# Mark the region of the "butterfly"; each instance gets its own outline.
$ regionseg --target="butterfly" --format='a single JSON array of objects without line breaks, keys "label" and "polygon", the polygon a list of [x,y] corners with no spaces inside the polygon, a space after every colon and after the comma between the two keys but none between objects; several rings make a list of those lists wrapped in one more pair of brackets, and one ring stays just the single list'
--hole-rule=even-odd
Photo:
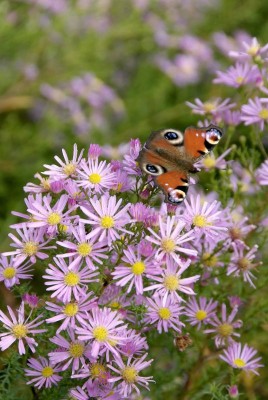
[{"label": "butterfly", "polygon": [[184,133],[180,131],[172,129],[163,129],[152,132],[139,154],[137,161],[142,171],[154,178],[154,183],[165,193],[165,201],[175,205],[180,204],[185,198],[188,190],[189,174],[199,172],[193,165],[210,152],[218,143],[224,132],[216,125],[211,124],[207,127],[198,128],[192,127],[187,127]]}]

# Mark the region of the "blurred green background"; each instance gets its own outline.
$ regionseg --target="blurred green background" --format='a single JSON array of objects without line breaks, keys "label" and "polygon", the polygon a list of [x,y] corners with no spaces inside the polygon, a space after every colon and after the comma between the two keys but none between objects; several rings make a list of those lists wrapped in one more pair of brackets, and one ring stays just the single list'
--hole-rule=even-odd
[{"label": "blurred green background", "polygon": [[[256,36],[263,45],[268,41],[268,3],[262,0],[211,0],[169,0],[76,0],[47,0],[9,1],[1,0],[0,5],[0,164],[0,213],[1,251],[7,251],[9,226],[16,219],[10,214],[11,210],[24,211],[23,187],[28,181],[34,182],[33,174],[44,170],[43,164],[52,164],[54,155],[60,155],[63,147],[71,155],[74,142],[85,149],[92,143],[116,146],[133,138],[140,138],[143,142],[152,130],[167,127],[183,129],[190,124],[196,125],[199,118],[191,113],[185,102],[200,97],[203,101],[213,97],[228,97],[228,90],[211,83],[217,69],[222,69],[229,64],[220,48],[225,46],[224,37],[236,46],[235,40],[230,38],[246,35]],[[195,399],[211,398],[206,396],[206,385],[213,381],[215,385],[221,368],[216,360],[206,360],[207,366],[203,371],[203,360],[197,360],[195,348],[189,352],[175,355],[171,339],[163,336],[154,346],[151,355],[159,360],[160,374],[156,377],[157,385],[152,385],[152,398],[156,398],[157,388],[170,399],[184,399],[183,394],[175,390],[186,385],[180,372],[184,363],[191,364],[191,382],[201,375],[200,383],[204,387],[196,387]],[[163,60],[172,62],[180,55],[192,57],[193,69],[180,65],[177,70],[166,63],[169,67],[163,68]],[[268,388],[260,383],[257,388],[259,399],[268,398]],[[245,399],[256,400],[255,394],[251,390],[251,382],[244,381],[244,386],[248,388]],[[175,372],[178,367],[178,377],[170,381],[169,374],[161,374],[166,368]],[[251,302],[253,312],[261,308],[260,300],[253,296]],[[197,41],[195,46],[185,40],[189,35]],[[252,315],[252,329],[257,329]],[[214,35],[222,31],[226,36]],[[262,309],[265,313],[266,302]]]}]

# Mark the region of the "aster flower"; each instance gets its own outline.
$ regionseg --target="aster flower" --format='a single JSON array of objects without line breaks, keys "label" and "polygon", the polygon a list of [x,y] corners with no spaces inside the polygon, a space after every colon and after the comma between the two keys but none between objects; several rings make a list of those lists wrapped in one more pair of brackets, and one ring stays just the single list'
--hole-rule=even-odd
[{"label": "aster flower", "polygon": [[107,350],[117,356],[119,355],[117,348],[117,346],[122,345],[127,338],[124,333],[127,325],[123,325],[122,326],[123,322],[119,313],[104,307],[103,309],[95,308],[91,310],[88,314],[88,318],[86,323],[82,327],[78,327],[76,331],[78,335],[78,339],[88,341],[92,346],[91,355],[93,358],[97,358],[102,350]]},{"label": "aster flower", "polygon": [[242,112],[241,117],[241,121],[243,121],[246,126],[252,124],[256,124],[262,132],[264,129],[264,124],[267,123],[268,119],[268,105],[267,98],[261,98],[255,97],[255,99],[249,99],[249,100],[248,104],[242,106],[241,109]]},{"label": "aster flower", "polygon": [[234,66],[229,67],[226,72],[216,71],[217,77],[213,81],[213,83],[222,84],[236,88],[240,87],[244,85],[252,84],[256,83],[260,75],[260,71],[256,65],[251,65],[247,63],[241,63],[237,62]]},{"label": "aster flower", "polygon": [[91,160],[96,160],[100,156],[102,152],[102,147],[97,144],[90,144],[88,151],[88,158],[93,159]]},{"label": "aster flower", "polygon": [[149,348],[145,337],[143,337],[138,333],[134,330],[128,330],[127,332],[129,336],[129,340],[126,341],[119,349],[120,353],[124,356],[129,357],[136,355],[137,356],[139,355]]},{"label": "aster flower", "polygon": [[10,259],[4,255],[0,255],[0,279],[8,289],[15,285],[19,284],[21,279],[31,279],[32,275],[28,273],[31,269],[32,265],[30,261],[23,264],[23,261],[19,261],[13,255]]},{"label": "aster flower", "polygon": [[260,185],[268,185],[268,160],[267,160],[263,162],[260,167],[256,170],[256,175],[255,173],[256,179]]},{"label": "aster flower", "polygon": [[216,200],[211,203],[205,202],[201,205],[200,195],[194,196],[190,195],[190,200],[186,199],[184,203],[185,207],[185,212],[181,217],[184,221],[189,230],[192,226],[195,236],[200,238],[203,234],[207,238],[213,239],[217,236],[225,237],[224,232],[227,231],[227,227],[223,226],[226,218],[225,218],[223,210],[219,210],[220,206],[220,202],[216,201]]},{"label": "aster flower", "polygon": [[46,319],[46,323],[54,323],[59,321],[63,321],[55,333],[59,333],[63,330],[66,330],[67,327],[70,327],[74,329],[77,325],[77,323],[83,324],[87,319],[87,311],[88,311],[97,305],[96,298],[93,293],[94,292],[90,292],[83,296],[82,296],[77,300],[72,300],[66,303],[61,302],[55,303],[50,302],[46,302],[46,309],[56,314],[55,316]]},{"label": "aster flower", "polygon": [[157,295],[152,298],[146,298],[147,311],[144,317],[143,321],[145,325],[152,324],[156,326],[159,333],[166,332],[170,329],[180,333],[181,329],[184,324],[180,321],[180,317],[182,314],[183,307],[180,306],[178,302],[174,301],[171,296],[170,296],[165,299],[163,299],[161,295]]},{"label": "aster flower", "polygon": [[[97,268],[93,263],[102,264],[102,259],[106,259],[109,257],[104,253],[107,249],[105,240],[99,241],[96,235],[92,232],[86,233],[84,224],[80,222],[78,226],[70,226],[69,233],[75,238],[75,244],[72,240],[58,241],[57,244],[66,248],[70,251],[63,254],[57,254],[57,258],[73,257],[73,261],[69,266],[70,269],[72,269],[73,265],[78,264],[83,260],[85,261],[89,269],[94,270]],[[72,239],[72,237],[69,238]]]},{"label": "aster flower", "polygon": [[239,309],[236,307],[233,308],[229,316],[227,316],[226,309],[226,305],[222,303],[222,309],[221,320],[215,315],[208,321],[208,325],[212,325],[213,328],[206,329],[203,333],[215,333],[215,343],[217,347],[219,347],[233,342],[233,336],[238,337],[241,335],[233,330],[239,328],[243,325],[241,320],[233,321]]},{"label": "aster flower", "polygon": [[47,235],[53,236],[57,233],[60,225],[68,225],[70,221],[69,215],[75,208],[75,206],[64,212],[68,199],[68,195],[62,195],[59,199],[54,206],[51,206],[51,197],[45,196],[43,198],[43,205],[38,201],[34,201],[31,207],[27,211],[32,215],[33,221],[31,222],[27,222],[27,227],[33,227],[37,228],[44,227],[47,229]]},{"label": "aster flower", "polygon": [[135,284],[136,294],[143,294],[143,281],[144,277],[150,277],[159,273],[160,269],[156,263],[152,255],[144,259],[141,256],[139,249],[135,249],[134,246],[129,246],[128,249],[124,250],[124,255],[122,258],[122,263],[115,267],[115,270],[111,274],[114,278],[116,285],[124,287],[127,287],[127,293],[130,293]]},{"label": "aster flower", "polygon": [[236,208],[232,213],[231,215],[232,219],[231,224],[228,228],[228,233],[229,239],[228,237],[225,243],[225,247],[228,248],[232,242],[242,242],[250,232],[256,228],[256,225],[250,224],[248,224],[248,217],[243,217],[244,211],[245,210],[241,209],[241,215],[239,211],[238,213],[238,208]]},{"label": "aster flower", "polygon": [[142,203],[138,202],[139,203],[131,204],[129,211],[134,220],[138,222],[142,222],[143,223],[145,227],[149,227],[156,226],[158,223],[159,216],[157,212],[153,208],[149,207]]},{"label": "aster flower", "polygon": [[123,170],[127,172],[129,175],[133,175],[138,176],[136,175],[141,175],[141,172],[136,160],[137,159],[142,147],[139,139],[131,139],[129,146],[129,150],[127,154],[124,155],[124,158],[122,163],[123,165]]},{"label": "aster flower", "polygon": [[232,151],[232,147],[231,147],[224,152],[217,158],[216,159],[213,153],[212,153],[206,156],[206,157],[194,164],[195,167],[203,169],[208,170],[215,168],[223,170],[227,168],[227,163],[224,158]]},{"label": "aster flower", "polygon": [[224,112],[229,109],[234,107],[236,105],[233,103],[229,103],[230,99],[228,98],[222,101],[221,98],[217,98],[203,103],[200,99],[196,98],[195,100],[195,104],[187,101],[186,103],[193,111],[193,113],[203,115],[212,115],[214,116]]},{"label": "aster flower", "polygon": [[254,349],[246,344],[242,347],[241,343],[233,342],[228,348],[223,351],[223,355],[220,355],[220,358],[226,362],[234,368],[237,368],[242,370],[251,371],[258,376],[259,374],[256,369],[264,366],[260,363],[261,357],[254,358],[258,351]]},{"label": "aster flower", "polygon": [[50,192],[51,188],[51,184],[52,180],[50,178],[46,178],[42,176],[38,173],[37,173],[33,176],[37,179],[39,179],[40,183],[38,184],[31,183],[31,182],[26,184],[26,186],[24,186],[24,192],[29,193],[27,192],[34,193],[43,193]]},{"label": "aster flower", "polygon": [[83,379],[87,378],[87,383],[88,381],[89,380],[93,381],[97,381],[101,384],[104,385],[108,383],[108,379],[110,376],[110,371],[107,370],[106,363],[100,360],[98,361],[94,361],[94,360],[87,364],[84,364],[80,370],[75,374],[72,375],[72,378],[79,379]]},{"label": "aster flower", "polygon": [[93,225],[92,236],[95,235],[99,237],[99,242],[107,238],[108,245],[110,246],[113,241],[120,238],[118,231],[130,234],[133,234],[122,227],[131,221],[127,211],[131,205],[129,203],[120,210],[119,210],[122,202],[121,198],[117,203],[116,196],[111,196],[103,195],[100,200],[94,199],[90,199],[90,203],[94,210],[93,212],[89,211],[86,207],[81,206],[81,210],[85,213],[88,219],[81,219],[82,223]]},{"label": "aster flower", "polygon": [[114,186],[115,182],[115,173],[111,171],[111,168],[109,164],[107,165],[106,161],[98,161],[98,159],[94,160],[89,158],[87,162],[83,160],[80,164],[78,171],[78,176],[77,180],[78,186],[83,188],[91,190],[96,193],[102,193],[110,189]]},{"label": "aster flower", "polygon": [[249,43],[245,41],[242,42],[242,45],[245,51],[231,51],[229,52],[229,56],[237,59],[242,61],[251,60],[258,62],[262,61],[263,57],[265,57],[268,51],[268,44],[262,47],[258,41],[256,37],[252,38],[251,37],[251,42]]},{"label": "aster flower", "polygon": [[27,382],[28,386],[32,384],[39,389],[44,386],[45,388],[49,388],[53,385],[57,385],[62,378],[62,377],[57,374],[62,370],[61,367],[52,364],[44,357],[39,356],[37,359],[31,357],[28,361],[27,364],[29,368],[24,369],[26,376],[33,377],[30,381]]},{"label": "aster flower", "polygon": [[37,295],[28,293],[24,293],[22,296],[22,300],[23,300],[25,304],[29,305],[32,309],[37,308],[39,301],[39,297]]},{"label": "aster flower", "polygon": [[35,352],[35,347],[39,344],[31,337],[28,335],[34,335],[38,333],[46,332],[46,329],[35,329],[44,322],[39,320],[42,318],[42,314],[37,317],[30,322],[27,322],[29,318],[25,319],[24,310],[24,302],[22,302],[18,310],[16,315],[11,308],[12,307],[7,306],[10,316],[10,320],[0,309],[0,320],[3,324],[3,327],[9,332],[0,333],[1,340],[0,341],[0,349],[3,351],[9,347],[16,341],[18,341],[18,350],[20,355],[24,354],[26,353],[25,344],[29,347],[32,352]]},{"label": "aster flower", "polygon": [[125,364],[120,357],[116,357],[114,361],[115,366],[109,364],[108,366],[117,376],[110,378],[108,382],[120,382],[117,388],[123,397],[124,398],[129,398],[129,396],[132,392],[133,388],[140,395],[140,391],[137,385],[139,385],[147,389],[148,389],[149,382],[153,382],[152,377],[140,377],[139,372],[146,368],[151,364],[153,360],[145,361],[147,354],[144,354],[141,358],[137,359],[133,359],[132,357],[128,358]]},{"label": "aster flower", "polygon": [[64,371],[69,368],[70,365],[72,365],[72,374],[80,368],[86,362],[86,358],[90,357],[91,350],[90,346],[81,341],[76,339],[75,333],[73,329],[69,327],[66,331],[68,335],[67,339],[59,334],[58,334],[49,340],[59,347],[55,351],[48,353],[51,362],[55,364],[57,363],[61,363],[61,370]]},{"label": "aster flower", "polygon": [[45,228],[38,229],[28,228],[24,225],[21,229],[17,228],[17,232],[21,239],[17,238],[14,234],[10,233],[8,236],[14,241],[10,244],[17,249],[14,251],[2,253],[5,255],[17,255],[16,260],[20,263],[29,258],[32,263],[36,263],[36,258],[43,260],[49,257],[47,254],[42,251],[43,250],[55,249],[55,246],[46,246],[51,240],[51,238],[45,241],[44,237],[46,230]]},{"label": "aster flower", "polygon": [[[258,250],[258,246],[254,244],[253,248],[248,251],[248,248],[241,242],[231,244],[234,252],[232,256],[228,267],[227,274],[228,276],[232,274],[235,276],[239,276],[242,275],[245,282],[249,282],[252,287],[256,288],[252,280],[257,278],[250,272],[261,264],[261,262],[255,262],[257,263],[252,262],[256,255],[256,251]],[[244,253],[246,249],[246,254]]]},{"label": "aster flower", "polygon": [[[51,202],[52,198],[50,194],[47,194],[49,195],[43,197],[41,193],[38,193],[34,195],[30,194],[28,197],[24,199],[25,205],[26,203],[27,210],[32,208],[34,203],[38,203],[42,205],[43,207],[44,203],[44,199],[47,199],[48,202]],[[34,217],[30,214],[26,214],[15,211],[12,211],[12,214],[19,217],[24,219],[28,222],[30,222],[34,221]],[[9,227],[16,229],[25,226],[25,222],[21,222],[23,223],[14,224]]]},{"label": "aster flower", "polygon": [[63,259],[59,259],[54,256],[54,262],[56,266],[49,264],[49,269],[48,267],[45,271],[47,275],[42,276],[46,280],[44,284],[49,287],[46,289],[53,292],[50,297],[56,297],[66,303],[71,301],[72,295],[78,301],[87,292],[87,283],[99,281],[96,277],[98,274],[98,272],[91,272],[86,268],[81,268],[82,264],[81,263],[73,265],[72,269],[70,271],[69,267]]},{"label": "aster flower", "polygon": [[67,154],[65,150],[63,148],[62,151],[64,161],[59,158],[61,157],[56,156],[54,157],[57,162],[58,162],[59,166],[54,164],[53,165],[49,165],[45,164],[44,166],[48,169],[47,171],[43,172],[43,174],[63,179],[76,176],[77,172],[77,168],[79,165],[82,159],[84,149],[78,154],[77,144],[74,144],[73,153],[72,159],[69,159]]},{"label": "aster flower", "polygon": [[190,266],[191,260],[185,261],[183,266],[179,265],[179,266],[171,259],[166,259],[166,268],[162,270],[160,276],[151,277],[152,280],[159,282],[160,283],[152,284],[144,289],[144,291],[148,291],[155,290],[153,297],[160,295],[163,300],[163,304],[170,297],[174,302],[178,302],[183,301],[182,297],[180,296],[178,292],[182,292],[188,295],[194,295],[195,293],[191,287],[191,285],[199,279],[200,275],[196,275],[186,278],[181,278],[182,273]]},{"label": "aster flower", "polygon": [[218,302],[217,301],[213,301],[213,299],[208,300],[208,299],[204,297],[200,297],[199,299],[194,298],[190,298],[185,307],[184,306],[184,310],[183,314],[188,318],[187,321],[188,322],[193,326],[197,326],[199,330],[204,322],[205,325],[211,317],[215,315],[215,310],[217,306]]},{"label": "aster flower", "polygon": [[160,231],[158,235],[154,230],[150,228],[148,229],[152,236],[147,236],[144,238],[158,247],[155,254],[155,258],[160,261],[164,259],[165,257],[174,259],[177,263],[181,263],[181,259],[177,252],[183,253],[187,255],[191,255],[196,256],[198,251],[184,247],[181,246],[181,245],[194,239],[193,231],[188,232],[185,234],[180,234],[185,225],[185,223],[173,216],[172,217],[168,216],[166,223],[163,221],[161,216],[159,216],[159,225]]}]

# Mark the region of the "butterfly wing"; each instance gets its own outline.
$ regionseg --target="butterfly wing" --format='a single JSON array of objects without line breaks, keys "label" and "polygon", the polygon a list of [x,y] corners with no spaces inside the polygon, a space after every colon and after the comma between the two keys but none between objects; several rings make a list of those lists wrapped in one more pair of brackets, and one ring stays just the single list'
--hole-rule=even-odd
[{"label": "butterfly wing", "polygon": [[180,204],[184,199],[188,189],[188,178],[187,171],[182,168],[179,168],[177,163],[178,155],[174,155],[174,146],[180,146],[183,141],[183,135],[181,132],[173,130],[160,130],[152,133],[141,152],[138,158],[139,164],[142,170],[153,177],[156,184],[158,186],[162,189],[165,195],[165,200],[173,204]]}]

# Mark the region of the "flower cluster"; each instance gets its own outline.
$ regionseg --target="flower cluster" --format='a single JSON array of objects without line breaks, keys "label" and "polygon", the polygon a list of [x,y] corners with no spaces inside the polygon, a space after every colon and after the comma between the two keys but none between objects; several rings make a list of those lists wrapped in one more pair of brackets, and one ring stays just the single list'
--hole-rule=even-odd
[{"label": "flower cluster", "polygon": [[[149,339],[151,334],[170,334],[188,340],[187,329],[195,335],[197,331],[207,337],[219,359],[237,369],[257,372],[262,365],[256,350],[239,342],[243,331],[242,310],[243,298],[233,296],[238,292],[227,293],[232,297],[228,299],[221,287],[235,285],[255,290],[257,276],[257,267],[261,266],[258,244],[250,247],[250,235],[257,227],[245,216],[247,202],[237,203],[236,198],[224,200],[224,193],[212,192],[206,195],[191,186],[189,196],[179,208],[162,202],[163,196],[142,173],[136,161],[142,147],[138,139],[131,141],[122,161],[116,160],[109,162],[100,159],[102,148],[92,144],[86,156],[75,145],[71,157],[64,149],[62,158],[55,156],[55,164],[45,166],[45,170],[36,176],[39,182],[26,184],[25,213],[13,212],[20,219],[10,227],[14,230],[9,235],[13,249],[2,254],[0,258],[0,278],[8,290],[14,290],[40,271],[46,300],[42,302],[33,294],[34,280],[31,289],[25,285],[25,293],[20,290],[21,302],[16,311],[8,307],[9,318],[2,310],[0,316],[4,331],[0,334],[0,349],[4,351],[12,345],[17,346],[20,356],[29,351],[38,355],[28,357],[25,371],[29,385],[48,388],[59,384],[65,375],[69,378],[69,395],[78,400],[92,398],[117,400],[140,394],[142,388],[148,389],[153,377],[143,375],[145,369],[151,366]],[[194,112],[217,123],[225,123],[233,127],[239,124],[252,125],[262,131],[266,123],[267,100],[255,96],[248,104],[237,105],[232,99],[216,99],[204,102],[197,98],[194,104],[188,103]],[[254,90],[266,93],[262,66],[266,61],[267,46],[261,47],[255,39],[244,43],[244,51],[231,53],[238,63],[225,73],[218,72],[215,81],[236,88],[241,85],[253,86]],[[239,196],[248,195],[253,184],[256,192],[261,192],[268,181],[267,160],[260,166],[253,165],[248,169],[242,164],[233,162],[233,176],[221,175],[223,179],[229,179],[228,187]],[[96,104],[105,100],[78,80],[71,85],[73,91],[67,99],[52,93],[67,106],[73,92]],[[197,165],[208,170],[213,166],[215,174],[229,166],[224,157],[231,154],[231,147],[211,164]],[[86,81],[105,89],[91,76],[86,76]],[[245,188],[239,185],[242,175]]]}]

